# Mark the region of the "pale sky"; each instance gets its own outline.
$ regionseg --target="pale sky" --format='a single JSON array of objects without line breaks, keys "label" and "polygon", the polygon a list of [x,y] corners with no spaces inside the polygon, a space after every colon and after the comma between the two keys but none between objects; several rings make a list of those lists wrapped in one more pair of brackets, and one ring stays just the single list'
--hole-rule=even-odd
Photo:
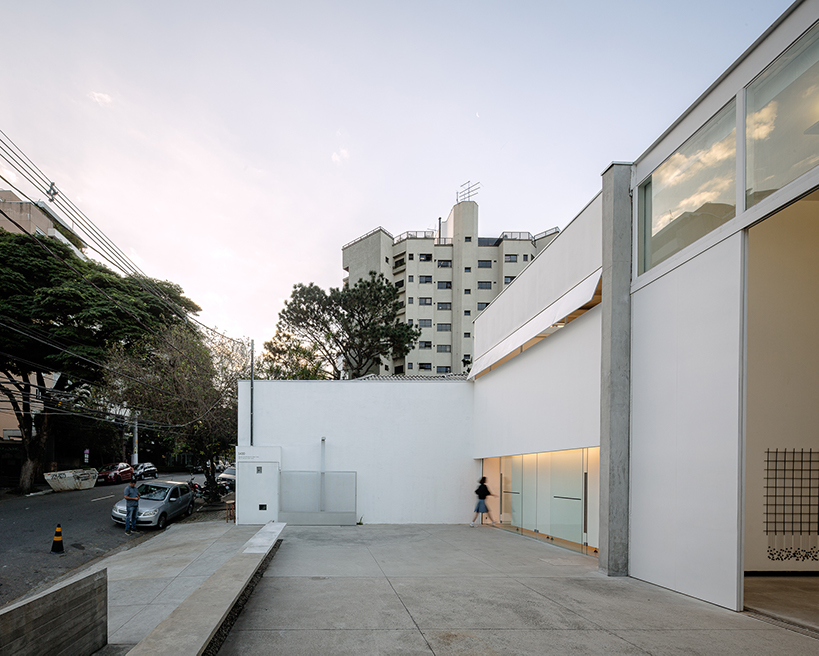
[{"label": "pale sky", "polygon": [[3,2],[3,64],[0,68],[0,128],[148,275],[177,282],[204,309],[199,319],[236,337],[271,338],[281,305],[297,282],[339,287],[342,279],[341,246],[379,225],[394,233],[431,228],[450,211],[460,184],[480,181],[480,234],[495,237],[505,230],[537,232],[566,225],[601,188],[600,174],[610,161],[634,161],[791,3],[787,0],[590,1],[586,2],[384,1],[72,1]]}]

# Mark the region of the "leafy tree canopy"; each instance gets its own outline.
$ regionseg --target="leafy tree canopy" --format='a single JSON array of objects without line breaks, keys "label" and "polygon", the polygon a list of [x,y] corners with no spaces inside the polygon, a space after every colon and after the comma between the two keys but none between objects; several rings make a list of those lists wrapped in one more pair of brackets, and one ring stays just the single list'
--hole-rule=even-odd
[{"label": "leafy tree canopy", "polygon": [[420,330],[400,321],[398,315],[401,306],[398,289],[382,275],[371,272],[368,280],[361,279],[353,287],[331,288],[328,293],[312,283],[295,285],[279,316],[277,334],[286,335],[303,350],[312,354],[327,379],[358,378],[377,369],[382,357],[403,357],[410,351],[420,335]]},{"label": "leafy tree canopy", "polygon": [[264,343],[264,350],[257,363],[255,376],[260,379],[278,380],[289,379],[307,380],[326,379],[330,377],[322,367],[321,355],[315,345],[301,342],[291,335],[277,330],[273,338]]},{"label": "leafy tree canopy", "polygon": [[217,335],[206,335],[188,325],[173,325],[157,335],[148,335],[134,348],[127,350],[121,346],[114,347],[109,354],[105,388],[107,402],[125,405],[139,412],[139,423],[153,428],[171,447],[194,453],[202,463],[211,462],[211,467],[205,470],[210,490],[214,489],[216,457],[225,454],[237,441],[237,379],[249,377],[249,355],[246,344]]},{"label": "leafy tree canopy", "polygon": [[[0,394],[15,413],[22,436],[26,459],[21,475],[21,488],[27,492],[39,467],[49,430],[48,417],[66,410],[82,387],[98,384],[102,379],[107,349],[116,344],[127,350],[148,334],[166,325],[184,321],[184,314],[199,312],[199,307],[184,296],[176,284],[135,276],[121,276],[97,263],[77,257],[68,247],[54,239],[41,239],[40,244],[29,236],[0,231]],[[34,422],[38,421],[35,440]]]}]

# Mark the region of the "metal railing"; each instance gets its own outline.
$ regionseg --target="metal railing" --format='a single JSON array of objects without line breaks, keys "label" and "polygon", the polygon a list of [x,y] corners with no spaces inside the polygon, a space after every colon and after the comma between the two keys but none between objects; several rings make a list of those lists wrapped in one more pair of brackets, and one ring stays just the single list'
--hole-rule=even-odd
[{"label": "metal railing", "polygon": [[382,231],[392,239],[393,235],[382,227],[378,225],[378,227],[344,245],[341,250],[343,250],[356,243],[361,241],[378,232]]},{"label": "metal railing", "polygon": [[393,243],[396,244],[407,239],[431,239],[435,238],[436,232],[433,230],[428,230],[424,231],[407,231],[395,237]]}]

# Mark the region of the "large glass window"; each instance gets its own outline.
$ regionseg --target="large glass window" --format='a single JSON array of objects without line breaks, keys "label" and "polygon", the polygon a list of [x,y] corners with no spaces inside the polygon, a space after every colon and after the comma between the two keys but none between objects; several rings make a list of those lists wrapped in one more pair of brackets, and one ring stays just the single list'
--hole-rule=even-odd
[{"label": "large glass window", "polygon": [[736,102],[732,100],[654,171],[649,179],[640,188],[640,214],[639,273],[643,273],[704,236],[736,215]]},{"label": "large glass window", "polygon": [[487,477],[487,484],[491,492],[500,498],[490,503],[490,509],[498,511],[502,527],[546,539],[555,544],[586,553],[596,553],[599,535],[599,507],[597,501],[599,490],[599,447],[492,458],[483,460],[483,472]]},{"label": "large glass window", "polygon": [[746,203],[750,207],[814,167],[819,161],[819,24],[816,24],[746,88],[746,174],[747,178]]}]

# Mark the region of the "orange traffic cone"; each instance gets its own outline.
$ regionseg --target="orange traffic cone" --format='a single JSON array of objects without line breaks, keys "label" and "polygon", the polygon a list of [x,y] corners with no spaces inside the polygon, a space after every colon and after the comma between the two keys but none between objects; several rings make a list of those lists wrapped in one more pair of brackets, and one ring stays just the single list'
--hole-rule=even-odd
[{"label": "orange traffic cone", "polygon": [[64,554],[63,537],[62,539],[61,525],[58,523],[52,545],[51,553],[59,555]]}]

